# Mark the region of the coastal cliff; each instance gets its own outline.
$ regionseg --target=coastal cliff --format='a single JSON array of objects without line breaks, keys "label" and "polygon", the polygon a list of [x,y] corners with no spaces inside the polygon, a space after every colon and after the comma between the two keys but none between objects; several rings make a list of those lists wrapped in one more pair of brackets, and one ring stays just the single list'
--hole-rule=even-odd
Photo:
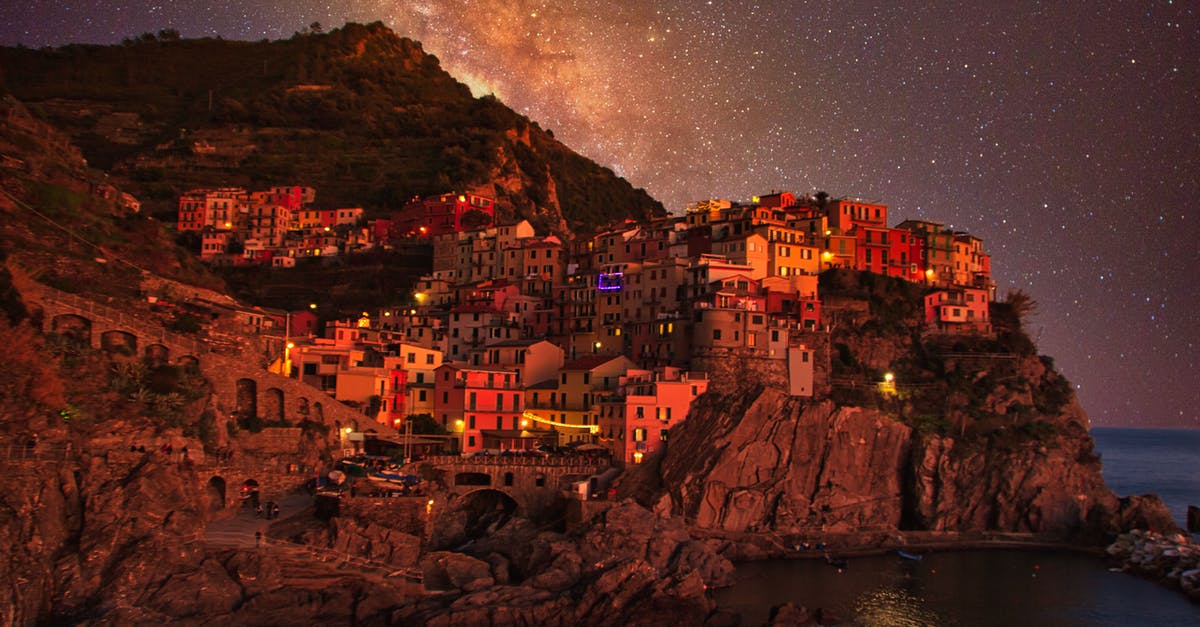
[{"label": "coastal cliff", "polygon": [[700,528],[728,531],[808,535],[849,533],[863,529],[961,532],[990,531],[1044,534],[1079,540],[1113,534],[1140,519],[1170,529],[1170,518],[1153,503],[1144,514],[1133,513],[1103,484],[1099,460],[1086,433],[1037,438],[1005,433],[991,441],[919,432],[880,409],[839,406],[830,401],[803,401],[773,389],[755,389],[732,395],[701,398],[688,422],[673,434],[672,445],[662,460],[662,478],[676,511]]}]

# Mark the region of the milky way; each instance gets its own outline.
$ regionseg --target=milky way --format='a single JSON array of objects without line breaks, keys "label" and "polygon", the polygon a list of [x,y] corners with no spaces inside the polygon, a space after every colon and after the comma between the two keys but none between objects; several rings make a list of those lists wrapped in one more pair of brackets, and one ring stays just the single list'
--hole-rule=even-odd
[{"label": "milky way", "polygon": [[329,29],[347,21],[384,21],[399,34],[417,39],[477,95],[493,93],[578,151],[610,167],[678,212],[686,202],[715,196],[741,201],[770,190],[815,191],[884,201],[896,217],[936,218],[985,238],[1001,288],[1023,288],[1041,304],[1031,333],[1077,386],[1084,407],[1098,424],[1200,425],[1200,386],[1192,379],[1198,364],[1200,217],[1193,209],[1200,195],[1200,26],[1194,2],[1042,3],[919,2],[908,8],[852,2],[699,2],[468,0],[401,2],[295,2],[88,3],[40,2],[0,6],[0,43],[37,46],[79,42],[110,43],[143,32],[175,27],[184,37],[283,38],[317,20]]}]

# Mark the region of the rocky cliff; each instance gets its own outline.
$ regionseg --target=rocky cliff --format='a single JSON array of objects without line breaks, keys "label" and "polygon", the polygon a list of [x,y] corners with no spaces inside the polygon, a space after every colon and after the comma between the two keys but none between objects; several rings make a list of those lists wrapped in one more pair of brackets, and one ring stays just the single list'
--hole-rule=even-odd
[{"label": "rocky cliff", "polygon": [[[928,334],[919,324],[919,291],[909,285],[854,273],[836,273],[822,277],[822,295],[860,304],[827,310],[830,334],[817,353],[829,355],[817,369],[830,372],[829,383],[812,398],[797,398],[769,386],[732,383],[698,400],[684,425],[672,431],[670,445],[661,461],[662,485],[674,511],[700,528],[734,533],[757,532],[801,538],[840,534],[848,536],[912,531],[961,533],[992,532],[1020,533],[1095,544],[1131,527],[1176,528],[1160,501],[1155,497],[1119,500],[1104,484],[1085,415],[1070,387],[1046,357],[1038,357],[1020,329],[1019,316],[1003,302],[994,307],[995,330],[963,335]],[[894,383],[884,384],[884,372],[893,373]],[[763,378],[733,376],[729,381]]]}]

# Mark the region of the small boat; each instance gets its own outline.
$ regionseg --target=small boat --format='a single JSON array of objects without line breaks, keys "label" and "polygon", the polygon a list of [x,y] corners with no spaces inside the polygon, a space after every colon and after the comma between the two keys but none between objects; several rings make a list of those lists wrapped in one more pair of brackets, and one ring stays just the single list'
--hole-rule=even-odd
[{"label": "small boat", "polygon": [[923,559],[922,555],[907,552],[902,550],[898,550],[897,554],[902,558],[913,561],[919,561]]},{"label": "small boat", "polygon": [[420,480],[418,476],[394,473],[380,472],[373,472],[368,475],[368,479],[373,482],[383,484],[399,485],[409,487],[419,484]]}]

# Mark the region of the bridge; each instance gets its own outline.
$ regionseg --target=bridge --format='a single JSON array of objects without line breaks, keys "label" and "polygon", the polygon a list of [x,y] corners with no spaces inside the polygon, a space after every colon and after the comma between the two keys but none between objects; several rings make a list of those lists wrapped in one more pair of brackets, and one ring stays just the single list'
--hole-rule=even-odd
[{"label": "bridge", "polygon": [[[488,493],[499,493],[509,500],[517,513],[533,518],[562,501],[563,493],[572,491],[579,482],[595,483],[593,479],[613,468],[607,456],[576,454],[562,455],[475,455],[470,457],[452,456],[433,456],[422,461],[443,474],[443,482],[451,495],[466,500]],[[594,485],[589,485],[589,492],[593,491]]]}]

